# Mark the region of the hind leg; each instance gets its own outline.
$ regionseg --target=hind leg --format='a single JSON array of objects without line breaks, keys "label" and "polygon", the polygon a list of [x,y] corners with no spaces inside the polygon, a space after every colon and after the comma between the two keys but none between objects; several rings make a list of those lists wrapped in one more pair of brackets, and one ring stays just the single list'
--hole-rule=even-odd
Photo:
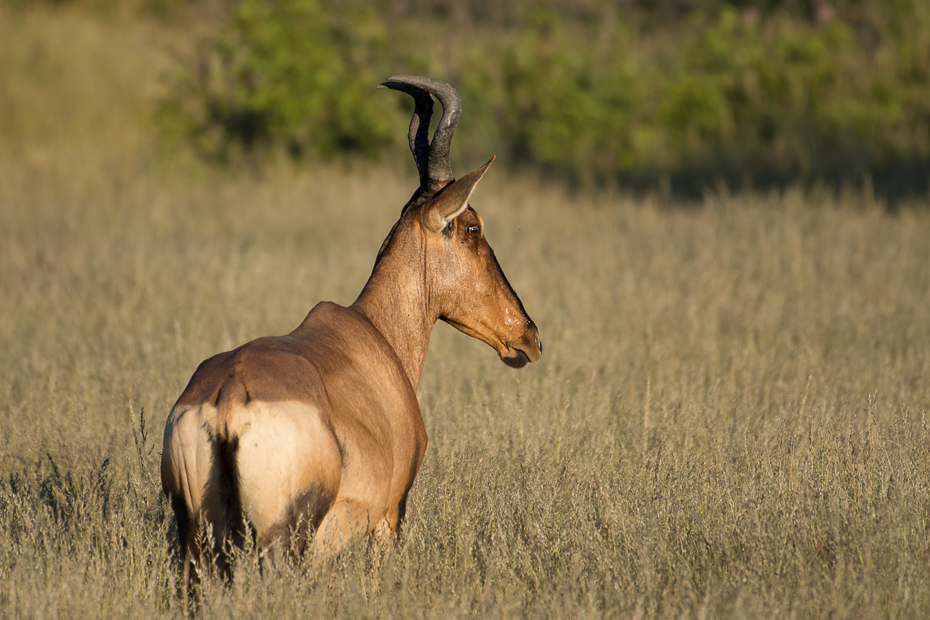
[{"label": "hind leg", "polygon": [[302,556],[312,532],[320,528],[325,515],[330,511],[340,489],[342,472],[342,463],[339,446],[332,431],[324,422],[315,405],[303,403],[266,403],[255,401],[239,414],[242,423],[236,456],[238,491],[243,513],[256,533],[256,542],[264,555],[274,557],[284,554]]},{"label": "hind leg", "polygon": [[331,505],[332,492],[319,485],[314,485],[311,489],[301,494],[297,500],[293,501],[282,519],[273,526],[264,530],[256,539],[256,545],[260,551],[263,569],[280,558],[301,559],[310,545],[313,537],[319,528],[321,521]]},{"label": "hind leg", "polygon": [[199,603],[204,586],[213,582],[216,576],[220,575],[223,582],[228,581],[230,569],[228,560],[224,551],[223,544],[219,542],[223,538],[214,536],[213,524],[207,521],[202,515],[195,519],[191,517],[186,505],[182,500],[172,496],[172,506],[175,512],[181,553],[181,567],[188,600]]},{"label": "hind leg", "polygon": [[317,555],[323,557],[327,557],[335,555],[363,537],[372,529],[370,514],[367,509],[359,509],[354,503],[347,500],[340,500],[333,505],[322,520],[314,538],[314,548]]},{"label": "hind leg", "polygon": [[187,585],[187,594],[191,601],[199,602],[204,585],[213,584],[218,576],[222,583],[228,583],[231,578],[231,567],[227,551],[227,547],[231,542],[225,534],[223,528],[214,529],[214,524],[201,516],[195,520],[188,517],[186,506],[179,511],[176,509],[179,539],[182,556],[182,567],[183,577]]},{"label": "hind leg", "polygon": [[200,569],[199,570],[200,556],[195,542],[196,536],[196,530],[193,525],[185,502],[177,496],[170,496],[172,508],[175,513],[181,557],[183,579],[187,586],[186,590],[189,600],[198,601],[201,588]]},{"label": "hind leg", "polygon": [[383,518],[370,533],[368,542],[366,562],[366,574],[373,579],[375,589],[379,592],[381,584],[381,573],[389,555],[397,544],[398,532],[392,530],[387,520]]}]

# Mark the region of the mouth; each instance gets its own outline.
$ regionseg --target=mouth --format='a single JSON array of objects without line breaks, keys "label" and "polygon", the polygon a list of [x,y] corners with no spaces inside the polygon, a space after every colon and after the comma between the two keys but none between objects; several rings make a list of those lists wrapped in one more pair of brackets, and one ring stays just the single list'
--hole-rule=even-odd
[{"label": "mouth", "polygon": [[[532,340],[532,345],[525,342],[515,345],[508,346],[505,352],[500,354],[501,360],[508,366],[514,368],[521,368],[532,362],[536,362],[541,358],[543,346],[538,334],[535,334]],[[528,337],[523,340],[529,340]]]},{"label": "mouth", "polygon": [[528,364],[530,360],[526,354],[522,351],[514,349],[513,351],[513,355],[501,355],[500,358],[506,365],[512,368],[522,368]]}]

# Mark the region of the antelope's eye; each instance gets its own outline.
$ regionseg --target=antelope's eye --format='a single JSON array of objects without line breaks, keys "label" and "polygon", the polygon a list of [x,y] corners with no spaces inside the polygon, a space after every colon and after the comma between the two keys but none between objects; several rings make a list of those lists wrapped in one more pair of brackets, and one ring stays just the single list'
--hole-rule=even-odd
[{"label": "antelope's eye", "polygon": [[478,235],[480,232],[480,227],[478,226],[469,226],[466,230],[469,234],[474,235]]}]

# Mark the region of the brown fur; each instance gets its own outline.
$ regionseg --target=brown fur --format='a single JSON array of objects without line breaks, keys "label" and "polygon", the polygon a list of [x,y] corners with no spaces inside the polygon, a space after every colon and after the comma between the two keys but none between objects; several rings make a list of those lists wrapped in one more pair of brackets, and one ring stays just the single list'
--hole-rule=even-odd
[{"label": "brown fur", "polygon": [[450,184],[435,195],[415,194],[382,246],[369,281],[354,304],[346,308],[327,302],[319,303],[290,335],[261,338],[202,362],[173,408],[166,424],[162,462],[162,483],[177,516],[179,533],[193,584],[203,566],[202,528],[208,524],[216,541],[212,551],[224,569],[224,541],[241,544],[247,523],[263,553],[292,549],[300,554],[314,530],[313,545],[320,553],[331,554],[369,533],[398,533],[408,496],[428,442],[416,395],[433,325],[440,318],[493,347],[510,366],[538,360],[542,350],[536,329],[507,281],[483,235],[483,221],[466,202],[490,163]]}]

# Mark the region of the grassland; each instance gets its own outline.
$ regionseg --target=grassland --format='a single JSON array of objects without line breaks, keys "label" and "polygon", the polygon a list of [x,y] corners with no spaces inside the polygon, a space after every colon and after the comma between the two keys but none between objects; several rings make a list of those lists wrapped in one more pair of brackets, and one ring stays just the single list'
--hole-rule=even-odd
[{"label": "grassland", "polygon": [[[700,205],[666,204],[656,196],[577,195],[493,169],[474,199],[502,265],[539,327],[547,349],[540,363],[516,372],[504,367],[490,349],[442,324],[436,328],[419,395],[431,442],[413,491],[404,538],[379,575],[367,574],[364,544],[325,564],[283,565],[261,577],[253,554],[242,554],[231,587],[206,592],[203,617],[672,617],[926,617],[930,612],[930,203],[917,201],[888,213],[868,193],[784,191],[765,195],[709,193]],[[208,168],[155,144],[151,119],[173,35],[154,26],[63,11],[0,16],[0,555],[0,615],[7,617],[174,617],[183,613],[173,518],[159,488],[157,468],[164,417],[199,361],[257,336],[290,331],[319,299],[350,303],[366,280],[377,249],[416,182],[405,151],[398,169],[272,165],[259,176]]]}]

